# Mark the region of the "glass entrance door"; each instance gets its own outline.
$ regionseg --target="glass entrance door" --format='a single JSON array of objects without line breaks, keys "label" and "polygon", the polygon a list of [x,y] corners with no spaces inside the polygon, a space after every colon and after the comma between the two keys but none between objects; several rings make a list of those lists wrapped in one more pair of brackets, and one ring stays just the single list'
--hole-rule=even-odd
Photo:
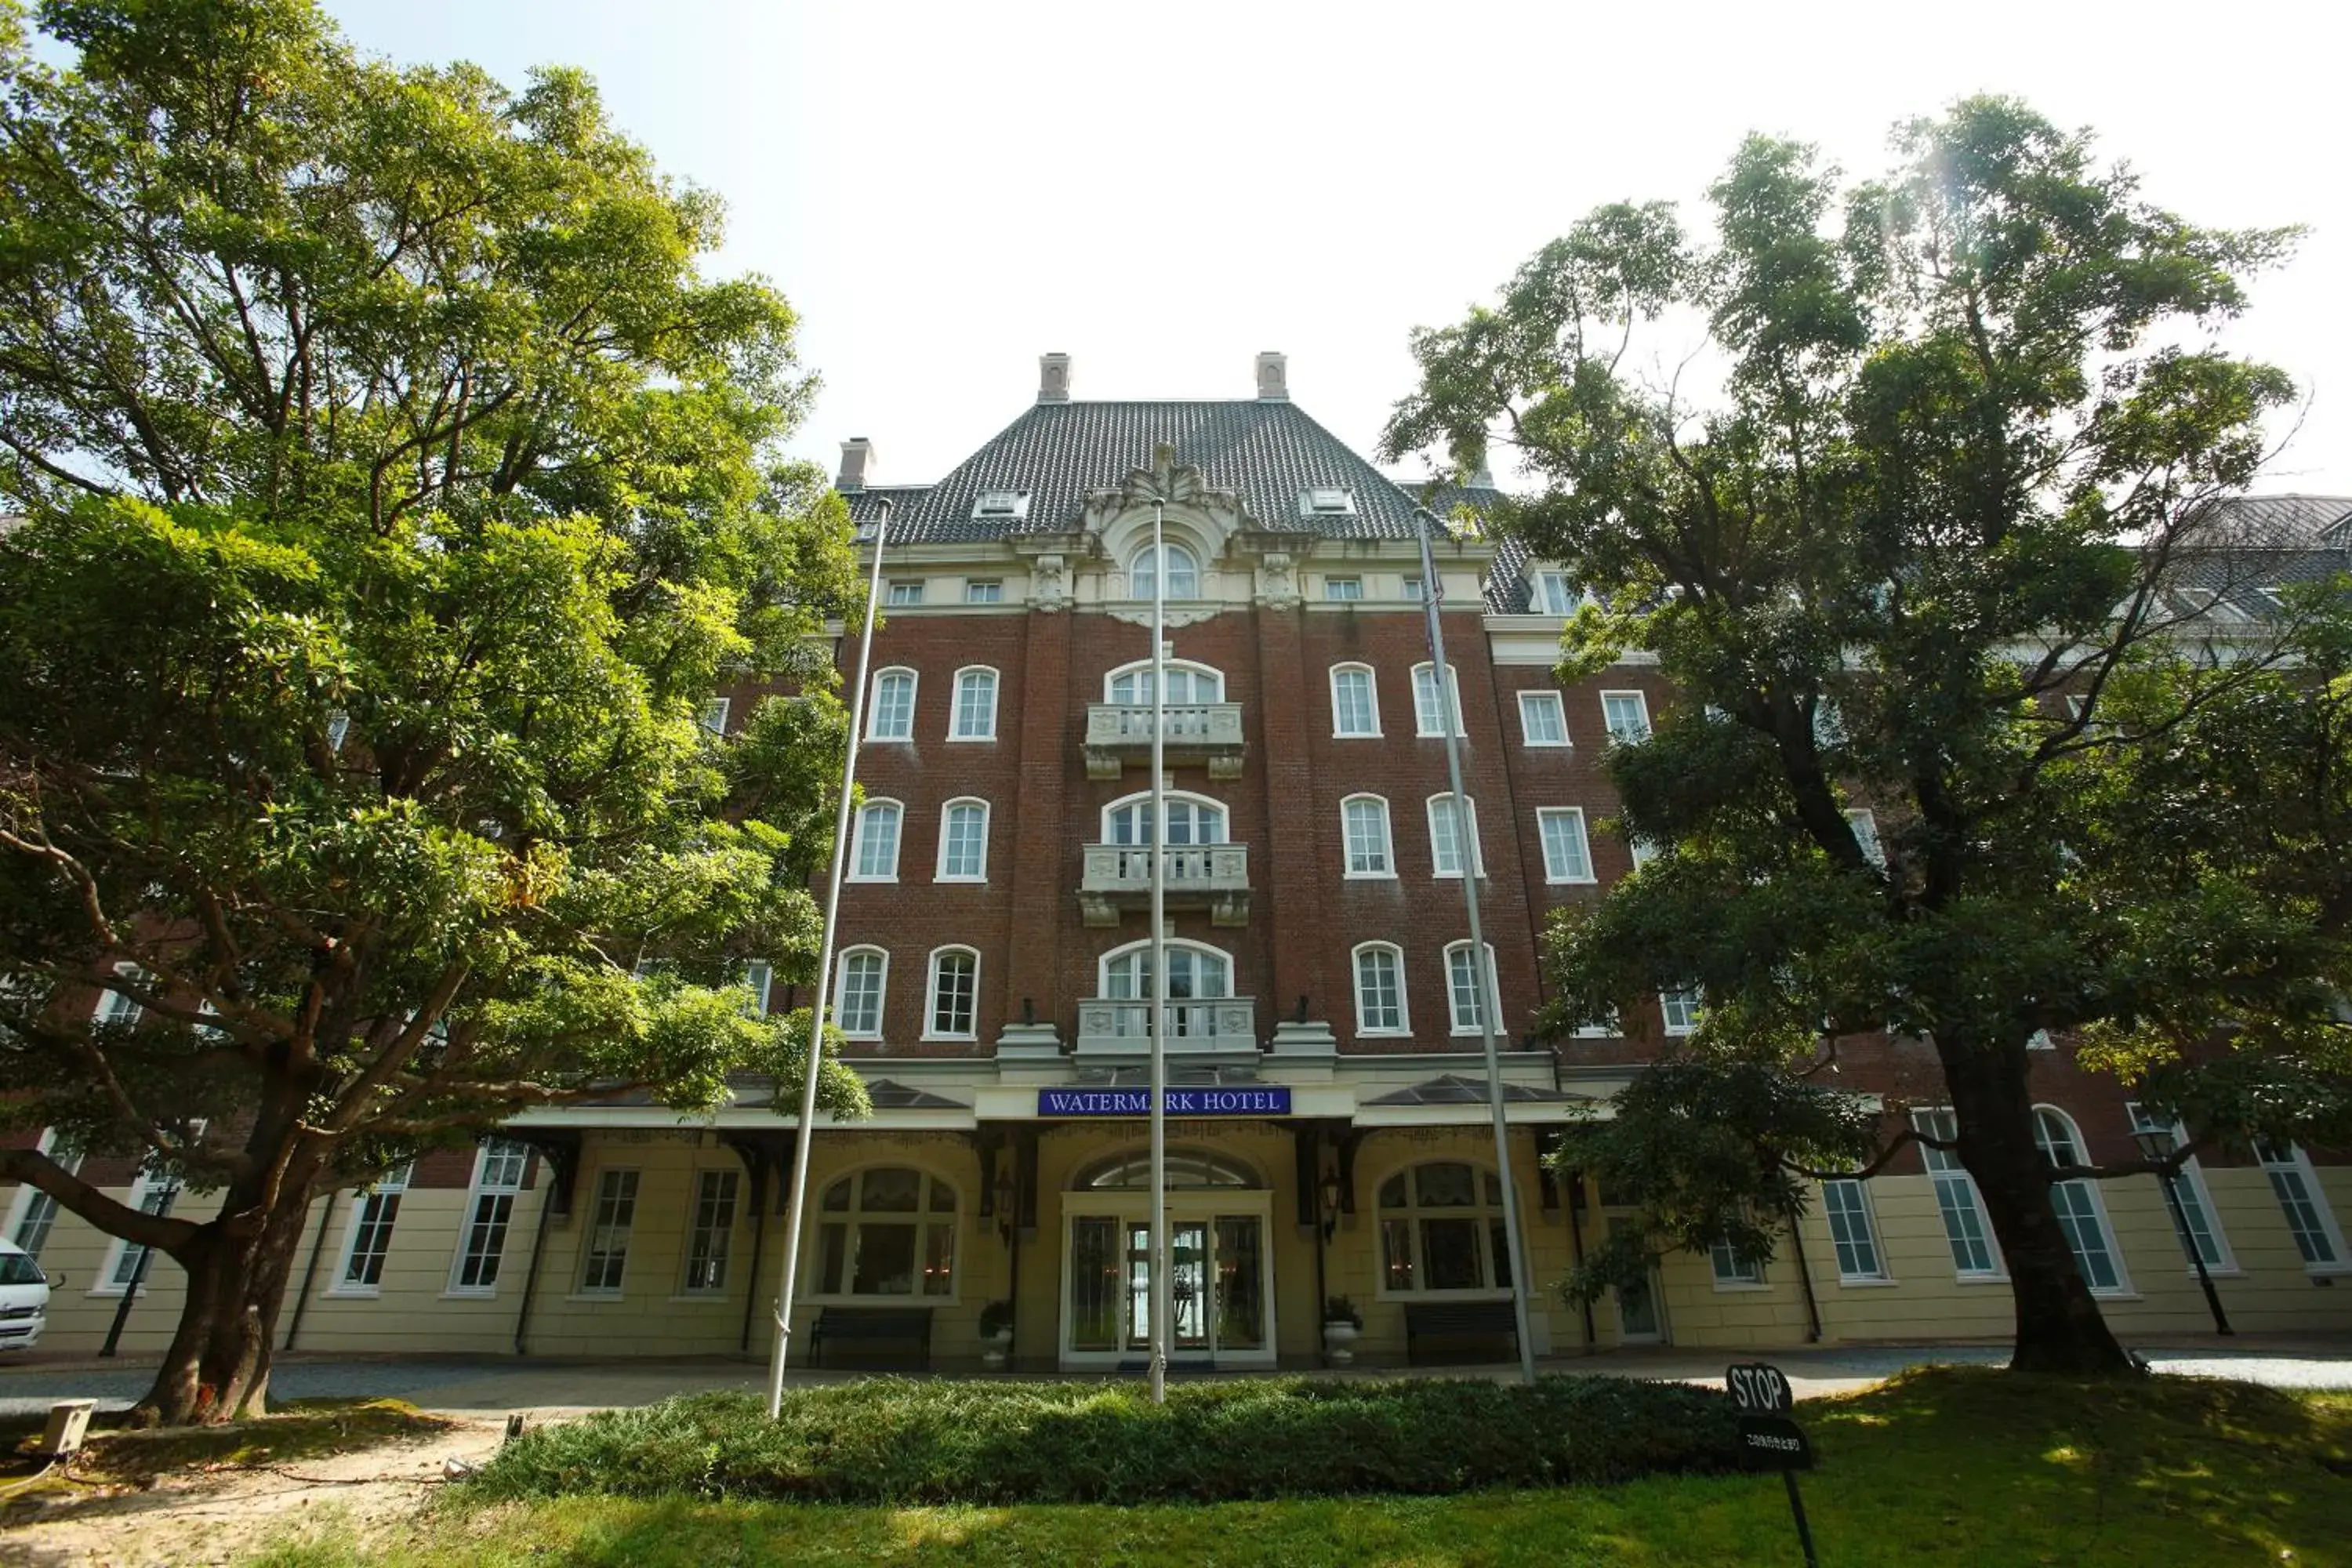
[{"label": "glass entrance door", "polygon": [[[1272,1347],[1264,1215],[1202,1213],[1171,1217],[1171,1354],[1271,1363]],[[1146,1216],[1129,1215],[1073,1215],[1068,1225],[1069,1250],[1066,1306],[1066,1355],[1082,1362],[1094,1357],[1129,1361],[1150,1352],[1151,1327],[1150,1226]]]},{"label": "glass entrance door", "polygon": [[[1613,1294],[1618,1311],[1621,1342],[1655,1342],[1663,1339],[1654,1275],[1633,1286],[1615,1288]],[[1622,1228],[1622,1219],[1611,1218],[1608,1228],[1613,1233]]]}]

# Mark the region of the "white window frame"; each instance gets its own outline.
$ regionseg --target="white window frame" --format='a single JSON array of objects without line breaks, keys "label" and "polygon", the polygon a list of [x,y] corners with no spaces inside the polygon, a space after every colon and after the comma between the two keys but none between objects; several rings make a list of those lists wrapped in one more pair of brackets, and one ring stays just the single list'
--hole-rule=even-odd
[{"label": "white window frame", "polygon": [[[1647,741],[1654,731],[1647,704],[1645,693],[1639,689],[1609,689],[1598,693],[1602,710],[1605,732],[1612,744],[1639,743]],[[1611,699],[1630,699],[1637,708],[1640,723],[1640,734],[1628,737],[1610,717]]]},{"label": "white window frame", "polygon": [[1402,575],[1400,579],[1401,596],[1408,603],[1420,604],[1425,601],[1426,585],[1423,577],[1417,574]]},{"label": "white window frame", "polygon": [[[1425,805],[1433,879],[1458,879],[1463,874],[1459,865],[1461,846],[1455,844],[1457,866],[1452,870],[1444,868],[1440,852],[1441,840],[1439,826],[1441,812],[1449,816],[1454,812],[1455,797],[1450,790],[1428,796]],[[1476,799],[1466,797],[1469,862],[1474,874],[1483,879],[1487,874],[1483,859],[1483,846]]]},{"label": "white window frame", "polygon": [[884,608],[907,607],[924,604],[926,596],[926,580],[919,578],[885,579]]},{"label": "white window frame", "polygon": [[[1450,1035],[1460,1037],[1474,1037],[1483,1034],[1480,1021],[1474,1014],[1465,1025],[1460,1007],[1454,962],[1455,952],[1468,951],[1471,945],[1466,939],[1446,943],[1442,952],[1442,972],[1444,979]],[[1495,1028],[1498,1037],[1503,1031],[1501,991],[1494,945],[1487,942],[1485,947],[1487,996],[1496,1012]]]},{"label": "white window frame", "polygon": [[1764,1277],[1762,1265],[1752,1259],[1740,1257],[1727,1242],[1717,1242],[1708,1248],[1713,1290],[1717,1293],[1766,1291],[1770,1288]]},{"label": "white window frame", "polygon": [[731,710],[731,699],[723,696],[709,699],[704,704],[700,721],[703,728],[711,734],[722,737],[726,734],[729,718]]},{"label": "white window frame", "polygon": [[[93,1007],[92,1021],[100,1025],[115,1024],[135,1028],[143,1017],[143,1005],[111,988],[102,988]],[[152,987],[152,976],[139,964],[126,961],[113,964],[111,973],[115,977],[131,980],[144,989]]]},{"label": "white window frame", "polygon": [[1582,597],[1567,572],[1555,568],[1542,568],[1530,573],[1528,576],[1530,590],[1530,613],[1546,616],[1570,616],[1576,614]]},{"label": "white window frame", "polygon": [[[832,1009],[835,1024],[846,1039],[878,1039],[883,1037],[883,1022],[887,1002],[890,957],[888,950],[871,944],[862,944],[845,949],[837,955]],[[849,963],[852,957],[869,955],[878,956],[880,963],[877,978],[872,1026],[853,1028],[842,1022],[841,1000],[845,994]]]},{"label": "white window frame", "polygon": [[[644,1190],[642,1169],[632,1166],[601,1167],[593,1184],[581,1244],[581,1257],[574,1291],[575,1298],[596,1300],[624,1299],[636,1211]],[[604,1260],[611,1269],[610,1279],[591,1284],[588,1270]],[[610,1198],[621,1215],[607,1222],[608,1184],[621,1189]]]},{"label": "white window frame", "polygon": [[[513,1237],[517,1209],[531,1167],[531,1150],[518,1141],[492,1136],[480,1142],[459,1224],[445,1296],[485,1300],[497,1295],[497,1280],[505,1269],[505,1254]],[[482,1201],[500,1197],[508,1199],[505,1215],[497,1222],[498,1248],[485,1254],[490,1277],[486,1282],[467,1284],[463,1281],[476,1228],[481,1225]],[[510,1184],[504,1180],[491,1181],[493,1160],[511,1162],[514,1174]]]},{"label": "white window frame", "polygon": [[[1543,854],[1546,883],[1549,885],[1582,885],[1598,883],[1582,808],[1574,806],[1539,807],[1537,812],[1539,845]],[[1554,866],[1553,840],[1548,826],[1556,819],[1572,822],[1575,856],[1581,868],[1559,869]]]},{"label": "white window frame", "polygon": [[[844,880],[857,883],[894,883],[898,880],[898,870],[904,842],[905,813],[903,803],[889,797],[874,797],[864,802],[855,814],[849,862]],[[891,814],[892,834],[887,870],[864,870],[869,835],[869,825],[876,814],[887,809]]]},{"label": "white window frame", "polygon": [[[932,949],[927,959],[927,981],[923,1031],[919,1038],[928,1041],[971,1041],[978,1039],[978,1005],[981,969],[981,952],[971,944],[950,943]],[[953,955],[968,956],[971,961],[971,987],[970,1028],[961,1031],[943,1030],[937,1027],[942,959]]]},{"label": "white window frame", "polygon": [[[2084,1199],[2083,1210],[2071,1215],[2078,1224],[2086,1220],[2095,1226],[2097,1238],[2116,1278],[2112,1284],[2099,1285],[2084,1277],[2092,1295],[2104,1299],[2132,1298],[2136,1296],[2119,1239],[2105,1206],[2101,1181],[2078,1177],[2052,1183],[2053,1205],[2058,1210],[2062,1231],[2068,1231],[2069,1206],[2061,1188]],[[2049,1103],[2033,1106],[2033,1125],[2037,1145],[2047,1158],[2053,1158],[2048,1146],[2048,1116],[2066,1136],[2080,1164],[2090,1164],[2086,1142],[2076,1121],[2063,1109]]]},{"label": "white window frame", "polygon": [[[678,1289],[679,1296],[698,1300],[724,1300],[729,1292],[734,1252],[734,1233],[742,1217],[744,1185],[742,1170],[737,1165],[714,1164],[695,1166],[687,1187],[687,1205]],[[712,1177],[720,1179],[724,1187],[725,1224],[701,1224],[704,1184]],[[698,1264],[708,1265],[716,1260],[716,1282],[696,1283],[695,1275]],[[715,1256],[696,1256],[706,1232],[716,1241]]]},{"label": "white window frame", "polygon": [[975,495],[971,518],[975,521],[989,520],[1026,520],[1032,492],[1024,490],[983,490]]},{"label": "white window frame", "polygon": [[1163,594],[1168,601],[1195,600],[1200,596],[1203,569],[1199,554],[1187,543],[1175,538],[1163,538],[1159,556],[1154,555],[1155,546],[1147,540],[1129,557],[1128,572],[1129,599],[1149,601],[1154,597],[1153,586],[1139,582],[1147,561],[1152,563],[1148,569],[1156,574],[1160,571],[1162,559],[1181,554],[1192,579],[1192,592],[1179,595],[1172,586]]},{"label": "white window frame", "polygon": [[[870,689],[866,741],[869,742],[911,742],[915,738],[915,715],[919,686],[919,671],[908,667],[888,667],[875,672]],[[905,679],[907,694],[902,728],[886,731],[882,728],[886,710],[882,699],[885,683],[901,677]]]},{"label": "white window frame", "polygon": [[[1412,677],[1416,738],[1444,738],[1443,713],[1429,713],[1428,708],[1439,705],[1441,695],[1436,689],[1433,661],[1425,660],[1412,666]],[[1459,666],[1449,661],[1447,665],[1448,684],[1452,692],[1456,737],[1467,737],[1466,718],[1460,692]]]},{"label": "white window frame", "polygon": [[[1351,983],[1355,1001],[1356,1032],[1360,1037],[1393,1037],[1412,1035],[1404,952],[1393,942],[1377,941],[1360,943],[1351,952]],[[1375,954],[1386,956],[1393,967],[1396,1021],[1389,1024],[1375,1024],[1368,1021],[1363,966],[1366,958]]]},{"label": "white window frame", "polygon": [[[1330,667],[1328,683],[1332,710],[1332,733],[1334,739],[1378,739],[1382,738],[1376,674],[1371,666],[1359,662],[1344,662]],[[1344,710],[1339,689],[1342,675],[1360,675],[1363,681],[1366,710],[1369,717],[1369,727],[1362,729],[1344,729],[1342,722]]]},{"label": "white window frame", "polygon": [[[2216,1276],[2241,1274],[2201,1165],[2194,1154],[2184,1160],[2173,1178],[2185,1211],[2193,1205],[2214,1255],[2204,1259],[2207,1274]],[[2189,1140],[2179,1122],[2161,1123],[2147,1112],[2139,1101],[2127,1101],[2125,1108],[2134,1132],[2163,1131],[2170,1135],[2175,1148],[2185,1146]],[[2174,1224],[2175,1237],[2182,1242],[2185,1272],[2195,1273],[2197,1259],[2189,1255],[2195,1245],[2193,1226],[2189,1236],[2183,1236],[2181,1225]],[[2168,1222],[2172,1223],[2172,1203],[2164,1203]],[[2201,1256],[2205,1248],[2197,1246],[2196,1252]]]},{"label": "white window frame", "polygon": [[[37,1261],[62,1209],[54,1197],[27,1182],[21,1182],[11,1202],[2,1235]],[[83,1152],[68,1146],[59,1149],[55,1128],[44,1128],[37,1140],[36,1152],[46,1154],[68,1173],[78,1173],[84,1158]]]},{"label": "white window frame", "polygon": [[[1893,1283],[1887,1266],[1886,1251],[1871,1202],[1868,1181],[1854,1178],[1823,1180],[1822,1207],[1842,1286],[1882,1286]],[[1850,1268],[1846,1258],[1849,1248],[1867,1247],[1874,1268],[1867,1270]],[[1851,1198],[1851,1208],[1843,1208],[1832,1196],[1832,1188]],[[1860,1230],[1858,1237],[1840,1234],[1843,1227]]]},{"label": "white window frame", "polygon": [[[830,1177],[814,1191],[807,1231],[808,1256],[801,1277],[810,1282],[810,1301],[827,1303],[889,1303],[951,1307],[958,1303],[965,1264],[963,1229],[967,1196],[958,1183],[911,1161],[877,1160]],[[902,1293],[854,1293],[859,1227],[869,1219],[887,1225],[910,1224],[915,1227],[913,1291]],[[866,1211],[862,1200],[865,1173],[877,1168],[910,1170],[919,1177],[916,1207],[910,1211]],[[923,1274],[930,1257],[930,1229],[943,1226],[948,1228],[948,1290],[934,1295],[922,1290]],[[826,1225],[845,1225],[841,1290],[825,1291],[824,1245]],[[825,1209],[823,1199],[838,1181],[851,1182],[849,1208]],[[955,1202],[952,1211],[940,1211],[929,1206],[932,1182],[945,1187]]]},{"label": "white window frame", "polygon": [[2283,1188],[2281,1177],[2299,1181],[2305,1204],[2311,1209],[2321,1237],[2332,1249],[2335,1260],[2304,1261],[2305,1271],[2313,1277],[2334,1276],[2352,1272],[2352,1254],[2347,1254],[2344,1234],[2306,1151],[2298,1143],[2288,1143],[2283,1150],[2275,1143],[2258,1141],[2254,1146],[2258,1163],[2263,1171],[2300,1258],[2304,1248],[2294,1234],[2297,1228],[2287,1206],[2289,1200]]},{"label": "white window frame", "polygon": [[[1923,1161],[1936,1201],[1956,1280],[1964,1283],[2007,1281],[2005,1262],[1975,1179],[1959,1159],[1957,1151],[1920,1145]],[[1910,1118],[1916,1130],[1948,1142],[1957,1139],[1957,1116],[1949,1106],[1915,1109]],[[1955,1216],[1964,1214],[1973,1221],[1975,1242],[1980,1247],[1987,1260],[1985,1267],[1963,1266],[1959,1253],[1971,1238],[1954,1235]]]},{"label": "white window frame", "polygon": [[[1395,881],[1398,876],[1390,805],[1385,797],[1372,793],[1357,793],[1341,798],[1342,829],[1343,879]],[[1377,807],[1381,869],[1357,869],[1350,807],[1361,803]]]},{"label": "white window frame", "polygon": [[1331,486],[1318,486],[1300,492],[1299,515],[1305,518],[1354,515],[1357,509],[1353,490],[1345,488]]},{"label": "white window frame", "polygon": [[1703,993],[1696,985],[1664,989],[1657,994],[1664,1033],[1669,1037],[1685,1037],[1696,1032],[1704,1005]]},{"label": "white window frame", "polygon": [[[1196,685],[1202,677],[1213,678],[1218,695],[1205,700],[1211,704],[1225,701],[1226,679],[1223,669],[1196,660],[1170,658],[1162,661],[1165,669],[1171,675],[1181,672],[1189,674]],[[1103,683],[1103,702],[1112,706],[1150,706],[1148,699],[1133,703],[1123,702],[1114,694],[1120,678],[1151,674],[1154,661],[1145,659],[1132,661],[1106,671]],[[1182,702],[1171,702],[1171,707],[1203,706],[1202,700],[1192,699]]]},{"label": "white window frame", "polygon": [[1364,599],[1364,583],[1361,575],[1326,575],[1324,579],[1324,601],[1330,603],[1356,603]]},{"label": "white window frame", "polygon": [[[1521,721],[1523,746],[1533,749],[1566,749],[1573,747],[1572,738],[1566,723],[1563,694],[1554,689],[1522,689],[1517,696]],[[1539,710],[1549,710],[1557,737],[1539,737],[1530,714]]]},{"label": "white window frame", "polygon": [[[982,797],[964,796],[951,798],[942,804],[934,879],[937,882],[982,884],[988,880],[989,843],[992,825],[991,803]],[[970,872],[950,872],[949,854],[951,842],[954,814],[963,808],[977,809],[980,817],[978,868]]]},{"label": "white window frame", "polygon": [[[1441,1158],[1413,1160],[1385,1171],[1370,1184],[1371,1219],[1377,1228],[1373,1263],[1376,1272],[1375,1299],[1405,1300],[1508,1300],[1511,1288],[1506,1279],[1509,1265],[1508,1247],[1496,1247],[1495,1231],[1506,1223],[1498,1192],[1490,1199],[1486,1184],[1501,1181],[1494,1168],[1471,1159]],[[1431,1220],[1471,1219],[1476,1225],[1483,1283],[1469,1287],[1429,1288],[1423,1283],[1429,1272],[1424,1223]],[[1423,1205],[1419,1196],[1418,1168],[1433,1164],[1465,1164],[1472,1170],[1475,1204],[1465,1205]],[[1410,1250],[1407,1269],[1411,1283],[1396,1285],[1390,1253],[1391,1223],[1404,1226]],[[1404,1181],[1404,1205],[1398,1207],[1384,1206],[1385,1188],[1399,1176]]]},{"label": "white window frame", "polygon": [[1885,852],[1878,835],[1874,811],[1868,808],[1851,808],[1843,812],[1851,831],[1865,860],[1882,871],[1887,866]]},{"label": "white window frame", "polygon": [[964,602],[968,605],[996,605],[1003,602],[1003,582],[1002,578],[968,579],[965,584]]},{"label": "white window frame", "polygon": [[[1197,825],[1204,806],[1213,812],[1218,825],[1218,837],[1170,846],[1180,848],[1201,845],[1231,843],[1232,814],[1229,805],[1211,795],[1173,788],[1161,791],[1164,801],[1191,805]],[[1151,792],[1144,791],[1125,795],[1107,804],[1100,811],[1099,825],[1099,843],[1118,843],[1113,821],[1119,813],[1152,805]],[[1165,826],[1155,822],[1154,837],[1165,839]],[[1137,843],[1129,847],[1153,847],[1150,844]]]},{"label": "white window frame", "polygon": [[[392,1237],[396,1229],[399,1210],[413,1175],[413,1161],[385,1173],[372,1184],[352,1190],[352,1207],[331,1281],[324,1295],[330,1298],[375,1299],[381,1296],[383,1270],[387,1267]],[[377,1259],[377,1279],[373,1282],[352,1280],[351,1274],[363,1233],[382,1244],[370,1254]]]},{"label": "white window frame", "polygon": [[1655,842],[1646,839],[1629,837],[1626,840],[1632,868],[1637,871],[1659,859],[1663,852]]},{"label": "white window frame", "polygon": [[[88,1294],[94,1297],[121,1297],[130,1289],[128,1281],[118,1277],[124,1272],[125,1263],[146,1250],[145,1246],[111,1237],[101,1266],[95,1275]],[[127,1207],[152,1215],[159,1211],[150,1201],[158,1201],[173,1184],[171,1177],[154,1171],[147,1160],[142,1160],[124,1202]],[[152,1265],[146,1280],[138,1287],[142,1294],[153,1281]],[[135,1260],[129,1264],[135,1270]]]},{"label": "white window frame", "polygon": [[773,978],[772,963],[766,960],[749,960],[744,963],[739,981],[752,992],[751,1016],[763,1017],[768,1014]]},{"label": "white window frame", "polygon": [[[1002,684],[1001,672],[993,667],[976,665],[959,668],[953,677],[950,721],[946,739],[950,742],[987,742],[996,741]],[[986,709],[984,728],[972,728],[967,733],[967,724],[974,721],[967,689],[968,679],[985,676]]]}]

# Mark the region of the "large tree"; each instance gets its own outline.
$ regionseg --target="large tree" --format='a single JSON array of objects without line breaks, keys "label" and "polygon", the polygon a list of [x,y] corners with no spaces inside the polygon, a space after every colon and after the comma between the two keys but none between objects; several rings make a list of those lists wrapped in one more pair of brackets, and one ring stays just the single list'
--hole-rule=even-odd
[{"label": "large tree", "polygon": [[[801,1074],[807,1021],[761,1016],[740,979],[752,960],[804,975],[818,935],[807,882],[826,840],[828,764],[844,738],[824,625],[856,592],[847,518],[817,476],[772,457],[807,398],[786,302],[761,279],[703,277],[722,218],[712,197],[663,178],[575,72],[546,71],[513,93],[470,67],[399,68],[355,54],[305,0],[54,0],[38,17],[71,68],[40,64],[16,5],[0,16],[0,510],[19,513],[0,546],[0,1120],[55,1127],[71,1146],[136,1155],[220,1200],[206,1220],[135,1212],[33,1152],[0,1152],[0,1171],[186,1269],[186,1306],[145,1409],[165,1422],[228,1418],[262,1408],[276,1319],[305,1211],[315,1194],[527,1110],[635,1089],[689,1110],[719,1104],[735,1073]],[[716,692],[782,682],[723,739],[703,722]],[[824,1102],[844,1115],[864,1104],[855,1076],[828,1064]]]},{"label": "large tree", "polygon": [[[1434,448],[1460,467],[1501,443],[1538,486],[1499,525],[1580,574],[1594,598],[1565,635],[1564,677],[1587,676],[1630,651],[1653,657],[1681,695],[1653,739],[1612,755],[1626,830],[1665,852],[1592,909],[1564,911],[1555,932],[1556,1025],[1632,1009],[1664,987],[1699,986],[1706,1007],[1696,1040],[1633,1114],[1710,1128],[1678,1149],[1633,1127],[1578,1141],[1675,1193],[1651,1218],[1654,1239],[1766,1247],[1802,1193],[1790,1175],[1817,1160],[1872,1158],[1853,1121],[1817,1102],[1726,1091],[1763,1064],[1833,1084],[1840,1037],[1876,1029],[1933,1041],[1964,1164],[1981,1190],[2015,1291],[2017,1366],[2102,1374],[2128,1365],[2071,1257],[2052,1184],[2136,1166],[2057,1168],[2037,1149],[2028,1051],[2039,1031],[2076,1032],[2217,1141],[2326,1125],[2343,1059],[2330,992],[2350,981],[2340,647],[2329,587],[2256,600],[2256,581],[2310,577],[2313,544],[2249,536],[2225,500],[2258,473],[2263,415],[2292,396],[2283,374],[2221,351],[2209,330],[2243,307],[2243,276],[2282,256],[2292,234],[2205,230],[2143,202],[2129,174],[2012,100],[1978,99],[1897,132],[1900,167],[1848,188],[1804,146],[1751,138],[1712,189],[1714,243],[1695,244],[1669,205],[1604,206],[1528,261],[1496,305],[1413,340],[1423,384],[1395,412],[1383,443],[1391,458]],[[2222,741],[2231,724],[2292,742],[2292,752],[2248,757]],[[1661,337],[1700,344],[1671,369],[1657,355]],[[1875,845],[1846,815],[1875,812]]]}]

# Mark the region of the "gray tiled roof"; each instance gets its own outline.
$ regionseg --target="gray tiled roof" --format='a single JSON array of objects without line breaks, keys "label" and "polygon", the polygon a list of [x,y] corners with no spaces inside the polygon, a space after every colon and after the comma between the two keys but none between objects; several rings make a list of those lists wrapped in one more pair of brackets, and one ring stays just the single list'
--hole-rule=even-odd
[{"label": "gray tiled roof", "polygon": [[2352,539],[2352,498],[2290,494],[2232,497],[2214,503],[2211,510],[2217,530],[2233,545],[2266,549],[2343,549]]},{"label": "gray tiled roof", "polygon": [[[1415,500],[1293,403],[1259,401],[1137,402],[1103,401],[1035,405],[933,486],[882,488],[852,497],[853,516],[866,522],[886,495],[893,504],[891,532],[894,543],[959,542],[1076,527],[1087,492],[1118,487],[1131,470],[1150,468],[1158,445],[1171,446],[1178,463],[1199,468],[1211,487],[1238,492],[1248,513],[1265,527],[1356,539],[1411,539]],[[975,498],[989,490],[1028,491],[1033,499],[1025,520],[975,519]],[[1324,486],[1350,490],[1357,509],[1351,516],[1300,517],[1299,494]]]}]

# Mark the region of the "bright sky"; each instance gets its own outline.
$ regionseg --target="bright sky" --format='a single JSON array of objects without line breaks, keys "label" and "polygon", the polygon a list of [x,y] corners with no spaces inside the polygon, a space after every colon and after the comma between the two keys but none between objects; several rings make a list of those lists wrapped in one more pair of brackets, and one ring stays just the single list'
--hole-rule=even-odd
[{"label": "bright sky", "polygon": [[1033,400],[1040,352],[1071,353],[1076,397],[1246,397],[1257,350],[1286,352],[1294,400],[1363,451],[1412,378],[1408,330],[1453,321],[1593,205],[1622,198],[1680,200],[1696,222],[1700,194],[1750,129],[1808,139],[1857,174],[1882,170],[1889,125],[1980,89],[2020,95],[2063,125],[2095,127],[2107,152],[2141,170],[2147,194],[2202,225],[2307,225],[2301,256],[2256,285],[2253,310],[2225,341],[2287,368],[2309,401],[2264,489],[2352,492],[2352,184],[2341,164],[2341,59],[2310,0],[2208,4],[1990,0],[1960,9],[1808,0],[1661,7],[1455,0],[1437,9],[1287,4],[921,4],[866,0],[327,0],[359,45],[403,59],[472,58],[511,82],[535,63],[575,63],[598,78],[615,118],[672,172],[723,194],[733,219],[721,268],[767,273],[803,313],[804,356],[825,387],[796,448],[832,468],[843,437],[871,437],[885,482],[935,479]]}]

